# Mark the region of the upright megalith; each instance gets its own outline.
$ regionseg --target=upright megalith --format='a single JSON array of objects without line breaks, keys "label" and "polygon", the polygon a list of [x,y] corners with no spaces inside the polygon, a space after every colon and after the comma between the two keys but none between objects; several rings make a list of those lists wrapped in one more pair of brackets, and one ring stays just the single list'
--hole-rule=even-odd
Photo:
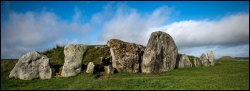
[{"label": "upright megalith", "polygon": [[216,62],[215,63],[215,59],[212,51],[210,49],[207,53],[208,59],[211,64],[210,65],[214,66]]},{"label": "upright megalith", "polygon": [[191,62],[186,54],[179,54],[177,57],[176,63],[176,67],[174,68],[183,68],[192,67],[192,63]]},{"label": "upright megalith", "polygon": [[108,66],[104,66],[104,70],[106,74],[114,74],[114,69],[112,65],[106,65]]},{"label": "upright megalith", "polygon": [[207,56],[203,53],[200,57],[201,62],[203,66],[209,66],[210,64],[206,57]]},{"label": "upright megalith", "polygon": [[172,37],[168,34],[164,32],[160,31],[155,31],[157,32],[153,32],[151,35],[146,48],[144,52],[143,57],[141,68],[142,72],[147,73],[154,73],[158,72],[171,70],[175,68],[177,55],[178,54],[178,50]]},{"label": "upright megalith", "polygon": [[87,46],[82,44],[69,44],[64,47],[64,52],[65,58],[64,63],[61,74],[63,78],[64,77],[67,77],[74,76],[80,73],[82,69],[82,64],[83,56],[87,49]]},{"label": "upright megalith", "polygon": [[136,73],[140,72],[140,67],[139,69],[140,62],[139,57],[142,56],[138,54],[139,47],[134,43],[130,43],[122,41],[118,39],[111,39],[107,42],[107,46],[110,47],[110,51],[112,58],[112,65],[119,73],[119,71],[128,72]]},{"label": "upright megalith", "polygon": [[93,74],[94,72],[94,68],[95,66],[93,62],[89,62],[87,66],[86,74],[87,73]]},{"label": "upright megalith", "polygon": [[31,51],[22,56],[18,61],[15,66],[11,71],[9,77],[12,78],[12,77],[21,79],[26,80],[39,79],[37,78],[44,79],[50,79],[54,73],[53,69],[50,65],[49,62],[49,58],[47,56],[43,55],[42,55],[36,51]]},{"label": "upright megalith", "polygon": [[201,64],[198,57],[197,59],[195,56],[194,61],[194,66],[196,67],[200,67],[201,65]]}]

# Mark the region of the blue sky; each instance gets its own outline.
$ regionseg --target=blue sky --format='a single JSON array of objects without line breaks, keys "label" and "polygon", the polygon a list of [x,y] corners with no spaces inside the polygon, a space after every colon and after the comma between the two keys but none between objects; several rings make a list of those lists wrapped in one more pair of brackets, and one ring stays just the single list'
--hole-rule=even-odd
[{"label": "blue sky", "polygon": [[98,44],[105,44],[109,39],[116,38],[128,42],[141,44],[146,46],[151,33],[159,30],[170,34],[173,38],[178,48],[178,52],[199,57],[203,53],[207,53],[208,50],[212,50],[216,58],[223,56],[230,56],[234,57],[239,56],[248,57],[249,53],[249,1],[121,1],[117,2],[113,1],[1,1],[1,58],[19,58],[27,52],[36,50],[41,51],[53,48],[57,44],[61,45],[72,44],[85,44],[89,45]]}]

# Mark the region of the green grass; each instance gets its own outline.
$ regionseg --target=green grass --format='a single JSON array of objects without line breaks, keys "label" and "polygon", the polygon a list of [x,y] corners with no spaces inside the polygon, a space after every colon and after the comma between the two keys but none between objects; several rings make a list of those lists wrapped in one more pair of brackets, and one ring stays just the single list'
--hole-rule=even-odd
[{"label": "green grass", "polygon": [[8,76],[11,70],[15,66],[16,61],[1,60],[1,90],[73,90],[111,90],[136,90],[147,89],[152,90],[156,89],[161,90],[249,90],[249,61],[222,61],[214,66],[204,67],[205,66],[199,67],[195,67],[175,69],[170,71],[152,74],[140,73],[129,73],[125,72],[109,75],[108,74],[109,78],[103,79],[95,79],[95,75],[88,74],[83,71],[76,76],[67,78],[55,78],[43,80],[39,79],[35,80],[22,80],[13,78],[9,79]]},{"label": "green grass", "polygon": [[64,46],[61,46],[57,45],[56,48],[51,48],[53,49],[46,50],[42,52],[39,52],[42,54],[47,56],[50,60],[50,64],[53,65],[63,65],[64,61],[64,55],[65,57],[64,52]]},{"label": "green grass", "polygon": [[101,50],[97,50],[94,45],[90,45],[89,44],[88,49],[83,60],[83,63],[87,65],[89,62],[94,62],[96,65],[98,63],[99,64],[101,59],[100,58],[100,57],[104,57],[105,58],[109,56],[110,56],[110,55],[109,51]]}]

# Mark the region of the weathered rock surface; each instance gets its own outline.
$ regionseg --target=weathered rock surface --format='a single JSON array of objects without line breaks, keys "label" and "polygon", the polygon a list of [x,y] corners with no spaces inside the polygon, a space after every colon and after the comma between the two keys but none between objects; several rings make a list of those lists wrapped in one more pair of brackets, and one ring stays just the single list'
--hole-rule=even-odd
[{"label": "weathered rock surface", "polygon": [[52,68],[49,63],[49,58],[47,56],[43,55],[42,55],[36,51],[31,51],[22,56],[18,61],[15,66],[11,71],[9,77],[12,78],[12,77],[21,79],[26,80],[39,79],[37,78],[44,79],[48,79],[52,78],[53,72],[54,72]]},{"label": "weathered rock surface", "polygon": [[203,53],[200,57],[201,62],[203,66],[209,66],[210,64],[206,57],[207,56]]},{"label": "weathered rock surface", "polygon": [[87,73],[93,74],[95,65],[94,64],[93,62],[89,62],[87,66],[86,74]]},{"label": "weathered rock surface", "polygon": [[171,70],[175,68],[177,55],[178,51],[178,50],[172,37],[168,34],[164,32],[158,31],[154,32],[151,35],[146,48],[143,55],[142,66],[141,64],[142,70],[142,72],[147,73],[154,73],[158,72]]},{"label": "weathered rock surface", "polygon": [[176,67],[174,68],[183,68],[192,67],[192,63],[191,62],[186,54],[179,54],[177,57],[176,63]]},{"label": "weathered rock surface", "polygon": [[140,49],[137,51],[141,51],[143,54],[144,50],[145,52],[146,46],[141,45],[137,45],[137,47]]},{"label": "weathered rock surface", "polygon": [[194,59],[194,63],[195,67],[200,67],[201,65],[201,64],[198,58],[195,57]]},{"label": "weathered rock surface", "polygon": [[63,78],[64,77],[67,77],[74,76],[81,72],[82,66],[82,64],[83,56],[87,49],[87,46],[82,44],[69,44],[64,47],[64,52],[65,58],[64,63],[61,74]]},{"label": "weathered rock surface", "polygon": [[101,50],[110,51],[110,48],[106,45],[98,45],[94,47],[96,48],[94,49]]},{"label": "weathered rock surface", "polygon": [[104,70],[106,74],[114,74],[114,67],[113,69],[112,65],[107,65],[109,66],[104,66]]},{"label": "weathered rock surface", "polygon": [[208,59],[211,64],[210,65],[214,66],[216,62],[215,63],[215,59],[212,51],[210,49],[207,53]]},{"label": "weathered rock surface", "polygon": [[134,43],[130,43],[126,42],[116,39],[111,39],[107,42],[107,46],[110,47],[110,51],[112,58],[112,65],[119,73],[119,71],[128,72],[136,73],[140,72],[140,60],[142,56],[143,55],[140,55],[138,50],[140,50],[138,46]]}]

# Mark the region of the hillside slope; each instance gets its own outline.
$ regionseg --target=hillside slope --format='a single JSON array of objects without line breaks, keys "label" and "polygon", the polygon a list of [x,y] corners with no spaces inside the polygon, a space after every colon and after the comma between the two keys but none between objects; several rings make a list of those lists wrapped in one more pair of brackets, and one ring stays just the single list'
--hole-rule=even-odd
[{"label": "hillside slope", "polygon": [[227,56],[223,56],[221,57],[218,59],[216,59],[222,61],[227,60],[238,60],[233,58],[234,57]]},{"label": "hillside slope", "polygon": [[[95,49],[95,45],[88,45],[88,49],[84,55],[83,64],[85,64],[85,65],[89,63],[89,62],[100,63],[100,57],[108,57],[110,55],[109,51],[96,48]],[[56,47],[49,50],[48,50],[41,52],[40,53],[47,56],[50,60],[50,64],[53,65],[63,65],[64,61],[64,46],[59,46],[57,45]]]}]

